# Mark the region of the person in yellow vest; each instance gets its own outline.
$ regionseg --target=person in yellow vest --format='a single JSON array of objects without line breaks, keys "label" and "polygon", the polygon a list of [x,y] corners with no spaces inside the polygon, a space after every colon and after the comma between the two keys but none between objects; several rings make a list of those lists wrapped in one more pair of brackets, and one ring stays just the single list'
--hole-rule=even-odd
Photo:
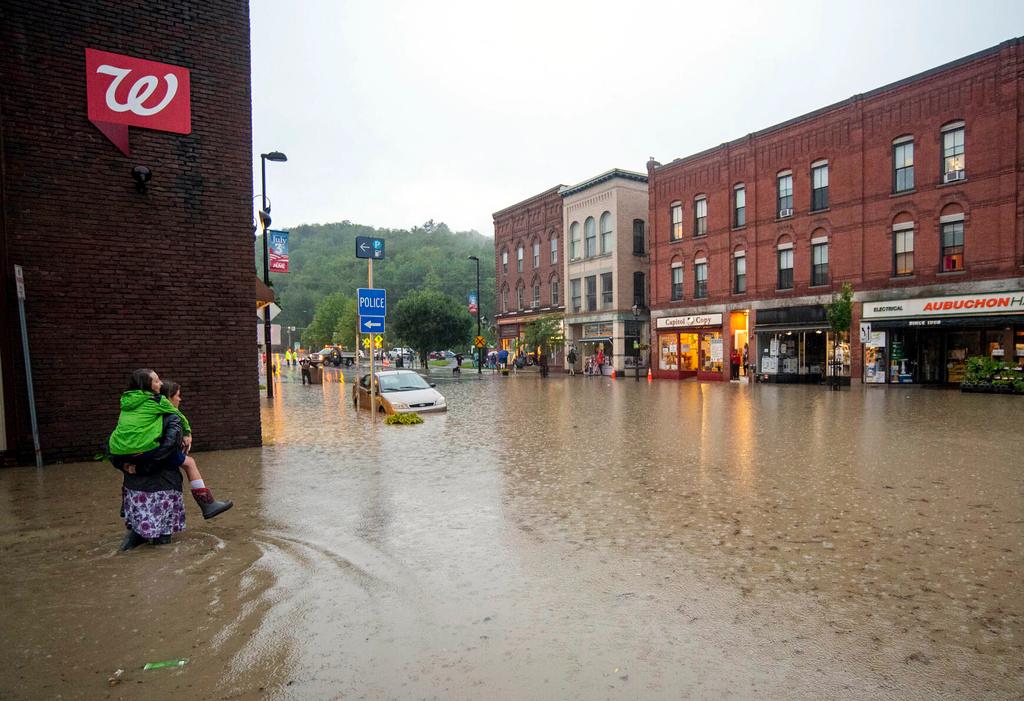
[{"label": "person in yellow vest", "polygon": [[285,354],[285,358],[286,366],[292,366],[293,362],[293,357],[292,352],[290,348],[287,348]]}]

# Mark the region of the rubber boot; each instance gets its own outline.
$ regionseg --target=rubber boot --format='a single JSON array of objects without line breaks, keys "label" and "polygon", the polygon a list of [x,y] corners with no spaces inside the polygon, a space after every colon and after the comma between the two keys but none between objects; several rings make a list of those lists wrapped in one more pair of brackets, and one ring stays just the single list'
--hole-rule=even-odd
[{"label": "rubber boot", "polygon": [[133,530],[129,529],[122,542],[119,548],[120,551],[127,551],[147,542],[148,540],[139,535]]},{"label": "rubber boot", "polygon": [[191,490],[193,496],[200,508],[205,519],[210,519],[230,509],[233,505],[233,501],[216,501],[209,489],[205,487]]},{"label": "rubber boot", "polygon": [[163,545],[171,543],[172,538],[171,534],[164,534],[150,540],[153,545]]}]

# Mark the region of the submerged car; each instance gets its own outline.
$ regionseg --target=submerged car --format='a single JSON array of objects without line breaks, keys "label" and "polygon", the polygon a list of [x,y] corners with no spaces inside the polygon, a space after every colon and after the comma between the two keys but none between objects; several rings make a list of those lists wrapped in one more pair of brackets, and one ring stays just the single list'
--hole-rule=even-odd
[{"label": "submerged car", "polygon": [[[447,407],[445,397],[434,388],[434,384],[428,384],[418,373],[408,370],[388,370],[375,373],[377,385],[377,395],[376,410],[386,414],[414,412],[418,413],[447,411]],[[370,374],[366,373],[353,387],[353,405],[358,408],[370,409]]]}]

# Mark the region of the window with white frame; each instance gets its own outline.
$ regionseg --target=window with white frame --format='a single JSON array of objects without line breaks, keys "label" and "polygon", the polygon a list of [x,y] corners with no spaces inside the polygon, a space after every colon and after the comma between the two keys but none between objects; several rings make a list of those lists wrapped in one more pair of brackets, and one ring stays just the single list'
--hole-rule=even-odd
[{"label": "window with white frame", "polygon": [[550,283],[551,299],[551,305],[554,307],[560,305],[559,296],[559,281],[557,277],[551,279]]},{"label": "window with white frame", "polygon": [[559,242],[557,237],[553,237],[550,241],[550,262],[552,265],[558,263],[558,248]]},{"label": "window with white frame", "polygon": [[812,192],[811,207],[812,211],[826,209],[829,205],[829,167],[827,161],[819,161],[812,164],[811,176],[812,184]]},{"label": "window with white frame", "polygon": [[675,301],[683,299],[683,270],[681,262],[674,262],[671,268],[671,300]]},{"label": "window with white frame", "polygon": [[525,293],[525,289],[522,285],[518,286],[516,291],[517,295],[517,309],[523,310],[525,306],[524,301]]},{"label": "window with white frame", "polygon": [[670,208],[671,221],[670,236],[670,241],[677,241],[682,239],[682,203],[673,203]]},{"label": "window with white frame", "polygon": [[949,181],[955,179],[962,179],[965,169],[965,134],[964,121],[950,123],[942,128],[943,170],[944,181]]},{"label": "window with white frame", "polygon": [[914,223],[910,221],[893,225],[893,276],[905,276],[912,275],[914,271]]},{"label": "window with white frame", "polygon": [[735,252],[733,260],[733,292],[736,294],[742,294],[746,293],[746,261],[745,252]]},{"label": "window with white frame", "polygon": [[737,228],[745,226],[745,187],[742,183],[734,187],[733,226]]},{"label": "window with white frame", "polygon": [[541,245],[539,241],[533,242],[533,269],[539,268],[540,262],[540,251]]},{"label": "window with white frame", "polygon": [[695,198],[694,205],[694,237],[707,235],[707,198],[703,196]]},{"label": "window with white frame", "polygon": [[570,289],[572,309],[573,312],[577,312],[581,311],[581,282],[579,278],[570,279]]},{"label": "window with white frame", "polygon": [[508,250],[503,250],[501,254],[502,269],[502,273],[507,275],[508,271]]},{"label": "window with white frame", "polygon": [[588,258],[597,255],[597,243],[596,224],[593,217],[589,217],[585,220],[584,227],[584,256]]},{"label": "window with white frame", "polygon": [[603,254],[611,252],[612,248],[613,231],[612,224],[612,217],[609,212],[605,212],[601,215],[600,222],[600,252]]},{"label": "window with white frame", "polygon": [[541,284],[539,280],[534,282],[533,287],[533,292],[532,307],[535,308],[540,306],[541,292]]},{"label": "window with white frame", "polygon": [[570,260],[577,260],[580,256],[580,226],[578,222],[573,222],[570,227]]},{"label": "window with white frame", "polygon": [[914,189],[914,146],[913,137],[907,136],[894,140],[893,145],[893,192],[897,193],[909,191]]},{"label": "window with white frame", "polygon": [[944,216],[940,218],[942,256],[941,265],[942,272],[952,272],[964,269],[964,221],[963,214]]},{"label": "window with white frame", "polygon": [[501,295],[501,305],[503,314],[509,312],[509,304],[508,293],[509,291],[507,287],[502,288]]},{"label": "window with white frame", "polygon": [[524,253],[524,249],[521,244],[517,249],[517,271],[521,273],[523,270]]},{"label": "window with white frame", "polygon": [[612,273],[601,273],[601,307],[604,309],[610,309],[613,305],[613,278]]},{"label": "window with white frame", "polygon": [[828,284],[828,267],[829,259],[828,242],[827,238],[812,239],[812,259],[811,286],[823,286]]},{"label": "window with white frame", "polygon": [[586,298],[586,311],[593,311],[597,310],[597,276],[585,276]]},{"label": "window with white frame", "polygon": [[707,297],[708,291],[708,264],[706,258],[696,259],[694,265],[694,297],[699,299]]},{"label": "window with white frame", "polygon": [[793,249],[792,244],[781,244],[777,251],[777,290],[793,289]]},{"label": "window with white frame", "polygon": [[793,201],[792,188],[793,184],[791,171],[785,171],[777,175],[777,214],[779,218],[787,217],[792,215],[793,205]]}]

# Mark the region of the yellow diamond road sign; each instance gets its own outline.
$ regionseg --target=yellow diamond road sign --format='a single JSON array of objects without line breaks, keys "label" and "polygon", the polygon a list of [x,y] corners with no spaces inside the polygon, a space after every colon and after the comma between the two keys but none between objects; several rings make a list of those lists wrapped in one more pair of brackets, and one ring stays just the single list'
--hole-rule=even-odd
[{"label": "yellow diamond road sign", "polygon": [[367,336],[362,339],[362,345],[366,348],[370,348],[371,342],[371,340],[369,336]]},{"label": "yellow diamond road sign", "polygon": [[383,336],[382,336],[378,334],[374,338],[374,344],[375,348],[382,348],[383,340]]},{"label": "yellow diamond road sign", "polygon": [[474,342],[475,347],[480,348],[484,348],[486,345],[486,339],[481,336],[476,336]]}]

